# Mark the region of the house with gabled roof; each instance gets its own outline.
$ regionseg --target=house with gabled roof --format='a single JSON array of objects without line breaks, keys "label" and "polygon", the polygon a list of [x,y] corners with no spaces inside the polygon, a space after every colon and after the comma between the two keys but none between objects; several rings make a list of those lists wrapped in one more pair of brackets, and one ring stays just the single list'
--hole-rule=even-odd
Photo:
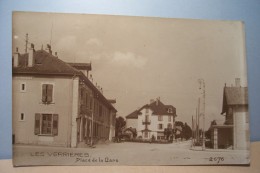
[{"label": "house with gabled roof", "polygon": [[117,111],[110,101],[103,96],[103,91],[98,86],[93,84],[92,79],[87,75],[92,68],[90,63],[67,63],[61,60],[56,53],[53,56],[50,44],[46,50],[34,50],[33,43],[28,53],[20,54],[17,49],[13,56],[12,80],[13,84],[13,143],[18,144],[30,144],[55,146],[74,147],[85,146],[83,144],[91,141],[104,140],[111,140],[115,135],[115,119]]},{"label": "house with gabled roof", "polygon": [[137,131],[137,135],[138,137],[142,137],[142,139],[148,140],[152,138],[153,135],[157,140],[165,139],[164,131],[166,128],[173,129],[175,121],[176,116],[176,109],[174,106],[170,105],[165,105],[160,99],[160,98],[155,99],[157,100],[151,100],[149,104],[145,104],[145,105],[126,116],[126,128],[131,128],[136,130]]},{"label": "house with gabled roof", "polygon": [[222,110],[221,114],[225,116],[225,121],[223,125],[211,125],[211,134],[212,139],[211,140],[213,144],[214,149],[219,149],[219,148],[223,149],[227,148],[238,149],[249,149],[249,125],[248,102],[248,88],[240,86],[240,80],[238,77],[235,82],[235,86],[224,86],[223,93],[223,97]]}]

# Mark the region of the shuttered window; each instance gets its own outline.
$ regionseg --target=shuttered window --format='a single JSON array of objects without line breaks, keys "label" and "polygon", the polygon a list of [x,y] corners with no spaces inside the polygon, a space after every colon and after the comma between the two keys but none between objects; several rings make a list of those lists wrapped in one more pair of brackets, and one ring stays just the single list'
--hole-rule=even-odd
[{"label": "shuttered window", "polygon": [[54,136],[58,135],[58,114],[44,114],[36,113],[35,116],[35,126],[34,131],[35,135],[54,135]]},{"label": "shuttered window", "polygon": [[45,103],[49,103],[53,102],[53,85],[51,84],[43,84],[42,87],[42,102]]},{"label": "shuttered window", "polygon": [[41,134],[40,133],[40,124],[41,114],[36,113],[35,116],[35,127],[34,131],[35,135]]},{"label": "shuttered window", "polygon": [[53,130],[52,131],[54,136],[58,135],[58,114],[53,114]]}]

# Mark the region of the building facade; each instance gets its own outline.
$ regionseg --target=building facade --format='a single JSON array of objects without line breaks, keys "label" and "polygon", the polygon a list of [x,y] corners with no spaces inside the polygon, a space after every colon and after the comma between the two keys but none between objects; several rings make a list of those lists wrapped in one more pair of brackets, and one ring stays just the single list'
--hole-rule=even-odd
[{"label": "building facade", "polygon": [[159,98],[155,99],[157,100],[151,100],[150,103],[143,106],[139,109],[126,116],[126,128],[130,128],[135,129],[137,133],[137,137],[142,137],[142,139],[148,140],[152,138],[153,135],[156,140],[158,140],[165,139],[164,130],[168,128],[169,129],[173,129],[174,127],[175,120],[176,114],[176,108],[171,105],[165,105],[161,102]]},{"label": "building facade", "polygon": [[33,45],[26,54],[20,54],[17,49],[13,57],[13,75],[12,79],[13,85],[13,143],[18,144],[24,144],[45,145],[71,147],[79,147],[81,143],[85,143],[90,141],[107,140],[111,139],[115,134],[115,125],[116,109],[104,96],[101,89],[93,84],[88,74],[91,69],[91,64],[87,63],[67,63],[58,58],[57,54],[53,55],[49,45],[47,50],[41,50],[35,51]]},{"label": "building facade", "polygon": [[250,139],[249,134],[249,125],[248,102],[248,87],[241,87],[240,83],[240,79],[237,78],[235,86],[224,86],[223,95],[222,113],[221,114],[225,116],[225,121],[223,125],[211,125],[211,134],[213,146],[214,150],[219,148],[224,149],[228,148],[237,150],[249,149],[249,143]]}]

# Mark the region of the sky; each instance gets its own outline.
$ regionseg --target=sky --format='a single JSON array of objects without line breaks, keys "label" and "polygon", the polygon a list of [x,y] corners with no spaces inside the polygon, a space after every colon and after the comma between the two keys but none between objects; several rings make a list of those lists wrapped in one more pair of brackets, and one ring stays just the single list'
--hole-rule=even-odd
[{"label": "sky", "polygon": [[110,99],[115,98],[117,102],[115,106],[118,111],[117,116],[124,117],[140,107],[159,97],[164,104],[172,105],[176,108],[177,116],[176,120],[186,122],[191,126],[191,118],[195,116],[200,94],[198,79],[203,79],[205,83],[205,124],[207,129],[213,119],[221,124],[225,118],[221,115],[224,85],[230,86],[235,84],[235,78],[241,78],[241,86],[247,86],[247,78],[245,52],[244,29],[243,23],[238,21],[219,21],[163,18],[98,15],[45,13],[15,12],[13,16],[13,52],[17,46],[21,54],[25,50],[25,36],[28,32],[30,43],[34,43],[36,49],[46,48],[46,44],[51,44],[53,52],[57,52],[59,58],[66,62],[73,62],[92,63],[92,75],[95,83],[102,87],[106,98]]}]

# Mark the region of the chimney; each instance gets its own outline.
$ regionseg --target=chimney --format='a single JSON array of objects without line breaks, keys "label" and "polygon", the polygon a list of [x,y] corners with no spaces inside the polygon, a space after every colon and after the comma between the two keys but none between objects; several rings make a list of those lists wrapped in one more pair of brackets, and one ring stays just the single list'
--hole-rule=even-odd
[{"label": "chimney", "polygon": [[156,98],[156,105],[158,106],[160,99],[160,97]]},{"label": "chimney", "polygon": [[56,51],[55,53],[55,57],[58,58],[58,55]]},{"label": "chimney", "polygon": [[14,54],[14,60],[13,65],[14,67],[18,67],[19,63],[19,54],[18,47],[16,47],[16,52]]},{"label": "chimney", "polygon": [[241,87],[240,80],[240,78],[235,78],[235,86],[237,87]]},{"label": "chimney", "polygon": [[47,44],[47,46],[46,50],[51,54],[52,54],[51,45],[49,44]]},{"label": "chimney", "polygon": [[34,56],[33,58],[34,50],[34,44],[31,44],[31,47],[29,48],[28,57],[28,67],[32,67],[34,64]]}]

